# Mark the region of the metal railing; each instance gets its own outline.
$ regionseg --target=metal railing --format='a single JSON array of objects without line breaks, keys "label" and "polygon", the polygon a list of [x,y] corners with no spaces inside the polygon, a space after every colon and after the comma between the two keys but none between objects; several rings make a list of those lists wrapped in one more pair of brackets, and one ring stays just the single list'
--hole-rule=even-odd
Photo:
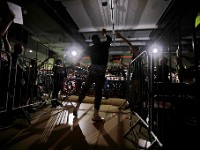
[{"label": "metal railing", "polygon": [[[162,143],[154,132],[153,129],[153,119],[152,114],[153,116],[153,112],[152,85],[152,73],[152,66],[151,59],[149,59],[149,55],[146,51],[142,51],[135,59],[133,59],[129,65],[127,75],[127,80],[126,87],[127,85],[126,92],[126,96],[131,112],[131,117],[130,127],[126,133],[125,132],[124,137],[127,137],[134,130],[137,125],[140,125],[140,129],[142,126],[144,127],[148,130],[150,143],[146,149],[149,149],[156,145],[155,144],[156,142],[159,147],[162,147],[163,145]],[[133,117],[137,117],[137,121],[135,123],[135,118]],[[136,80],[137,84],[133,85]],[[136,88],[137,91],[133,92]]]},{"label": "metal railing", "polygon": [[0,87],[0,113],[5,112],[8,110],[8,106],[9,92],[10,79],[11,71],[12,59],[10,53],[4,51],[0,51],[0,84],[1,82]]},{"label": "metal railing", "polygon": [[[1,56],[0,63],[0,114],[7,114],[7,117],[12,117],[18,113],[12,113],[15,111],[20,109],[23,114],[30,124],[31,122],[31,118],[29,113],[28,110],[30,108],[42,106],[45,102],[45,100],[39,92],[38,89],[39,84],[37,84],[38,79],[39,75],[37,65],[37,61],[35,59],[36,65],[36,66],[32,66],[34,65],[30,62],[34,60],[30,58],[17,57],[14,61],[11,54],[4,51],[0,51]],[[44,84],[48,82],[46,76],[48,76],[49,71],[43,70],[42,69],[43,74],[44,80],[43,79]],[[42,91],[43,95],[46,91]],[[48,88],[50,88],[49,85],[48,83]],[[43,65],[45,66],[45,62]]]}]

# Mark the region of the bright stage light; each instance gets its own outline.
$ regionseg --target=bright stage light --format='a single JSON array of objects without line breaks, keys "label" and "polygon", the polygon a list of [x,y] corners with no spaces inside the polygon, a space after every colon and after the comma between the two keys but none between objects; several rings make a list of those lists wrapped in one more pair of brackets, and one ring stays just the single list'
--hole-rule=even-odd
[{"label": "bright stage light", "polygon": [[77,55],[77,51],[73,50],[71,53],[72,56],[76,56]]},{"label": "bright stage light", "polygon": [[162,51],[162,47],[156,43],[157,44],[153,44],[149,49],[150,54],[154,57],[161,57]]},{"label": "bright stage light", "polygon": [[152,52],[155,54],[158,53],[158,49],[157,48],[153,48]]},{"label": "bright stage light", "polygon": [[73,63],[71,64],[76,64],[77,62],[81,57],[83,50],[83,49],[80,45],[73,43],[72,45],[67,47],[67,48],[64,52],[64,58],[66,62],[67,63],[71,63],[69,64]]}]

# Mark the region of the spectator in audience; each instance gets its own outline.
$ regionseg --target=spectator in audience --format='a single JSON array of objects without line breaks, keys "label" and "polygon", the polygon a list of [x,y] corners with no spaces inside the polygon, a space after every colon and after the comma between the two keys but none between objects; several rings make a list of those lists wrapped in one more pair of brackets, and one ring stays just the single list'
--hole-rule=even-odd
[{"label": "spectator in audience", "polygon": [[159,61],[159,65],[157,66],[156,77],[156,81],[159,82],[170,82],[169,77],[170,69],[167,63],[168,63],[168,58],[166,57],[162,57]]},{"label": "spectator in audience", "polygon": [[20,106],[22,101],[24,97],[21,97],[26,95],[24,95],[25,93],[23,92],[22,92],[22,88],[25,84],[25,80],[26,66],[23,59],[22,55],[24,51],[24,46],[21,44],[18,43],[14,45],[14,51],[15,52],[11,53],[12,59],[12,63],[11,80],[10,85],[11,95],[14,96],[14,101],[15,107]]},{"label": "spectator in audience", "polygon": [[28,92],[27,90],[28,98],[28,103],[33,103],[34,96],[35,98],[37,95],[37,76],[38,72],[37,65],[37,60],[35,59],[31,59],[30,62],[30,64],[28,72],[28,86],[27,84],[28,88]]},{"label": "spectator in audience", "polygon": [[[0,90],[0,107],[6,109],[8,105],[8,97],[10,73],[10,58],[7,54],[11,52],[11,47],[7,36],[8,34],[8,30],[13,21],[15,17],[14,13],[9,9],[7,2],[7,0],[0,0],[0,52],[1,50],[0,55]],[[8,126],[12,124],[14,120],[11,113],[9,112],[7,112],[5,118],[1,116],[0,125],[1,126]],[[6,52],[3,52],[4,51]]]},{"label": "spectator in audience", "polygon": [[62,92],[64,84],[64,80],[66,76],[67,78],[67,73],[66,68],[63,64],[62,60],[59,57],[55,62],[52,70],[54,74],[53,77],[53,89],[52,100],[51,104],[52,102],[52,107],[55,107],[60,105],[61,107],[62,105],[63,104],[58,101],[58,95],[59,91]]}]

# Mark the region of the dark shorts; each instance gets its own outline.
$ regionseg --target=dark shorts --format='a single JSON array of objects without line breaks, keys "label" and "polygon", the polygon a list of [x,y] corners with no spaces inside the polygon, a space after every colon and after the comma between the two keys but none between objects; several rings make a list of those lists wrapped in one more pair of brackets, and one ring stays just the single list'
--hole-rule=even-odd
[{"label": "dark shorts", "polygon": [[106,70],[106,66],[102,65],[90,65],[89,70],[89,75],[94,76],[100,76],[105,77]]}]

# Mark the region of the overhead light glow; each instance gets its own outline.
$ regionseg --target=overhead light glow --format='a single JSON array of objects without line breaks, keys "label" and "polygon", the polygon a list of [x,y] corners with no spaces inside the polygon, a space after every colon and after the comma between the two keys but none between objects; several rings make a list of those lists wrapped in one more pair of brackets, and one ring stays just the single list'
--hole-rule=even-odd
[{"label": "overhead light glow", "polygon": [[77,50],[76,52],[75,50],[71,52],[72,57],[73,56],[76,56],[77,54]]},{"label": "overhead light glow", "polygon": [[163,51],[161,46],[157,43],[156,43],[152,45],[149,50],[151,50],[149,52],[155,57],[161,57],[162,51]]},{"label": "overhead light glow", "polygon": [[158,49],[157,48],[153,48],[152,52],[155,54],[158,53]]},{"label": "overhead light glow", "polygon": [[73,43],[73,44],[67,47],[66,51],[64,51],[64,58],[66,62],[72,64],[70,63],[75,64],[77,63],[77,62],[80,58],[82,54],[83,48],[79,45],[75,43]]}]

